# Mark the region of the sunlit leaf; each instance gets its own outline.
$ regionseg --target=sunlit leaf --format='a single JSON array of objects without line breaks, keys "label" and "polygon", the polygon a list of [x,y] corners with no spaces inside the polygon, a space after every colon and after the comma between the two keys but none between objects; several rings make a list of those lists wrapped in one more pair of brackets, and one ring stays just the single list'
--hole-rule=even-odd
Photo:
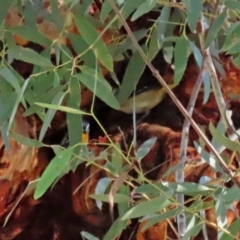
[{"label": "sunlit leaf", "polygon": [[157,212],[170,205],[171,203],[165,196],[161,196],[163,197],[160,197],[148,200],[149,201],[142,202],[130,209],[121,219],[121,220],[125,220],[129,219],[136,218],[140,217]]},{"label": "sunlit leaf", "polygon": [[138,149],[136,153],[136,157],[139,162],[147,155],[155,143],[157,139],[157,137],[152,137],[154,138],[151,138],[144,142]]},{"label": "sunlit leaf", "polygon": [[100,239],[87,232],[83,231],[80,232],[80,233],[83,238],[87,240],[98,240]]},{"label": "sunlit leaf", "polygon": [[238,152],[240,151],[240,147],[239,143],[231,141],[231,140],[220,133],[218,132],[212,123],[209,124],[209,129],[212,135],[219,143],[223,144],[226,148],[231,150],[234,151],[238,151]]},{"label": "sunlit leaf", "polygon": [[[106,178],[101,178],[98,182],[96,187],[95,190],[95,196],[104,194],[106,190],[109,186],[110,184],[113,180],[114,179]],[[96,200],[96,204],[99,209],[102,209],[102,202],[100,200]]]}]

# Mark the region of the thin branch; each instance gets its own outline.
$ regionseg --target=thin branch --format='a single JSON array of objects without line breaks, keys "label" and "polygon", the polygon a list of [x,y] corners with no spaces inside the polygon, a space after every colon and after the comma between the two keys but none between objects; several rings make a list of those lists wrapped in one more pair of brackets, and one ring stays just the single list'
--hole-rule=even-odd
[{"label": "thin branch", "polygon": [[197,124],[191,117],[183,106],[171,90],[159,73],[150,62],[135,38],[130,28],[122,15],[113,1],[114,0],[108,0],[111,5],[114,11],[119,18],[128,34],[134,45],[139,52],[141,56],[145,62],[148,66],[152,73],[166,90],[168,94],[184,116],[191,124],[194,129],[197,133],[204,141],[219,162],[224,172],[228,175],[229,175],[233,182],[240,188],[240,182],[235,178],[233,174],[229,169],[225,162],[202,131],[201,130]]}]

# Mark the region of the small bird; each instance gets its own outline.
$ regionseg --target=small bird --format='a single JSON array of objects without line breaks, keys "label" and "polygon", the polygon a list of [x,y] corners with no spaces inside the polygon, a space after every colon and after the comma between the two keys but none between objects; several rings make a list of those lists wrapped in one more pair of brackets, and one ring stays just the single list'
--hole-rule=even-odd
[{"label": "small bird", "polygon": [[[82,143],[88,143],[89,137],[90,125],[88,121],[84,120],[82,122]],[[63,147],[68,147],[69,145],[69,138],[68,133],[66,133],[60,144]]]},{"label": "small bird", "polygon": [[[150,88],[146,86],[144,88],[140,89],[141,90],[135,93],[137,94],[132,96],[120,105],[120,111],[125,112],[123,113],[131,114],[133,113],[134,105],[134,97],[135,99],[135,111],[137,114],[140,113],[145,113],[145,117],[149,113],[152,108],[153,108],[162,101],[166,94],[167,93],[165,89],[161,87],[156,88],[152,88],[148,89]],[[170,84],[169,87],[171,89],[175,88],[178,85],[174,84]]]}]

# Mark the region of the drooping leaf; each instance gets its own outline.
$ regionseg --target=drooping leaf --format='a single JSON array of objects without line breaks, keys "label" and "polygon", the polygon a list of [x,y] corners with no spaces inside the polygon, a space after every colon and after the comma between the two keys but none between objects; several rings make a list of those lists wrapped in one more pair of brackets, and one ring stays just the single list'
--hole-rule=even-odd
[{"label": "drooping leaf", "polygon": [[80,233],[83,238],[87,240],[98,240],[100,239],[87,232],[83,231],[80,232],[82,233]]},{"label": "drooping leaf", "polygon": [[157,25],[158,33],[158,40],[161,42],[163,42],[166,32],[167,27],[167,23],[169,20],[170,15],[171,11],[171,9],[168,5],[164,6],[161,10],[161,14],[158,21]]},{"label": "drooping leaf", "polygon": [[[101,195],[105,193],[106,189],[108,188],[110,184],[113,180],[114,179],[107,178],[103,178],[99,180],[95,189],[95,196]],[[100,200],[96,200],[96,204],[99,209],[102,209],[102,202]]]},{"label": "drooping leaf", "polygon": [[216,37],[221,28],[224,21],[226,17],[226,11],[223,12],[215,19],[213,23],[208,30],[207,36],[205,42],[205,48],[208,48],[214,40]]},{"label": "drooping leaf", "polygon": [[128,223],[127,221],[123,221],[119,219],[116,219],[114,223],[113,223],[108,231],[104,237],[103,240],[110,240],[115,239],[121,234],[123,230],[127,227]]},{"label": "drooping leaf", "polygon": [[[130,95],[133,91],[143,72],[146,66],[144,61],[140,55],[138,51],[136,51],[132,56],[129,62],[123,78],[122,84],[120,88],[120,92],[118,93],[117,98],[120,103],[123,103]],[[136,72],[136,66],[138,66],[138,70]]]},{"label": "drooping leaf", "polygon": [[[54,109],[48,109],[45,117],[43,123],[40,133],[39,137],[39,141],[42,141],[46,132],[49,127],[52,120],[56,112],[56,110]],[[60,105],[62,103],[63,99],[66,94],[65,92],[59,92],[54,98],[52,102],[53,105],[58,104],[56,105]]]},{"label": "drooping leaf", "polygon": [[236,142],[231,141],[231,140],[220,133],[217,130],[211,122],[209,125],[209,129],[212,135],[217,141],[223,145],[228,149],[232,150],[233,151],[238,151],[239,153],[240,149],[240,144]]},{"label": "drooping leaf", "polygon": [[174,64],[175,68],[174,73],[174,84],[179,84],[179,83],[181,80],[185,71],[187,64],[188,57],[187,56],[188,47],[188,43],[187,39],[183,36],[182,36],[178,38],[177,37],[176,44],[174,51]]},{"label": "drooping leaf", "polygon": [[155,143],[157,139],[157,137],[152,137],[154,138],[151,138],[144,142],[138,149],[136,153],[136,157],[139,162],[147,155]]},{"label": "drooping leaf", "polygon": [[156,6],[157,0],[149,0],[151,1],[147,1],[138,6],[137,10],[134,13],[131,18],[131,21],[134,21],[143,15],[149,12]]},{"label": "drooping leaf", "polygon": [[116,174],[119,174],[121,172],[123,161],[122,156],[119,151],[121,151],[121,147],[119,143],[115,143],[115,148],[114,146],[113,151],[111,155],[111,163],[114,169]]},{"label": "drooping leaf", "polygon": [[47,190],[52,184],[55,180],[62,172],[67,165],[72,155],[73,149],[71,148],[67,148],[55,156],[51,161],[47,167],[44,171],[38,183],[37,184],[36,189],[34,193],[34,199],[37,199],[41,197]]},{"label": "drooping leaf", "polygon": [[185,5],[187,9],[187,21],[190,28],[192,32],[194,32],[196,28],[198,20],[201,14],[202,8],[202,1],[196,0],[183,0],[183,2]]},{"label": "drooping leaf", "polygon": [[12,137],[18,142],[26,146],[33,147],[43,147],[44,145],[43,143],[35,139],[31,139],[18,134],[18,133],[11,131],[10,132],[10,136]]},{"label": "drooping leaf", "polygon": [[100,35],[92,24],[84,18],[80,16],[77,16],[76,23],[78,29],[80,33],[83,38],[93,50],[95,55],[100,61],[109,71],[113,71],[113,60],[111,55],[107,47],[103,41]]}]

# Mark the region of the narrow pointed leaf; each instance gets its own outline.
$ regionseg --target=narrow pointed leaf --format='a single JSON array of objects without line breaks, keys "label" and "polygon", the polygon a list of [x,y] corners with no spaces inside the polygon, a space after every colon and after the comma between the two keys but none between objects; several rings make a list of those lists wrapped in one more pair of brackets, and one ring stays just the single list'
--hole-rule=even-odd
[{"label": "narrow pointed leaf", "polygon": [[111,55],[108,49],[102,39],[100,35],[93,25],[88,21],[79,15],[76,20],[76,24],[79,31],[84,40],[88,43],[89,46],[91,46],[95,54],[95,55],[100,61],[109,71],[113,71],[113,60]]},{"label": "narrow pointed leaf", "polygon": [[67,148],[54,157],[49,164],[43,173],[38,183],[37,184],[36,189],[34,195],[34,199],[38,199],[39,198],[43,195],[56,179],[62,172],[67,165],[71,157],[73,150],[72,148]]},{"label": "narrow pointed leaf", "polygon": [[157,212],[170,205],[171,203],[170,201],[165,198],[167,197],[159,197],[157,198],[151,199],[147,201],[140,203],[129,210],[121,219],[122,220],[124,220],[136,218],[151,214],[153,214]]},{"label": "narrow pointed leaf", "polygon": [[224,21],[226,18],[226,11],[225,11],[221,13],[215,20],[209,29],[208,32],[205,42],[205,48],[208,48],[214,40],[216,37],[222,26]]},{"label": "narrow pointed leaf", "polygon": [[8,54],[11,55],[12,58],[26,62],[31,63],[38,66],[43,67],[52,68],[54,67],[50,60],[42,56],[33,50],[29,48],[25,48],[17,46],[9,49],[8,50]]},{"label": "narrow pointed leaf", "polygon": [[174,63],[175,67],[174,76],[174,84],[179,84],[179,83],[181,80],[185,71],[187,64],[188,57],[187,56],[188,47],[188,43],[187,39],[183,36],[182,36],[178,38],[177,37],[176,44],[174,51]]}]

